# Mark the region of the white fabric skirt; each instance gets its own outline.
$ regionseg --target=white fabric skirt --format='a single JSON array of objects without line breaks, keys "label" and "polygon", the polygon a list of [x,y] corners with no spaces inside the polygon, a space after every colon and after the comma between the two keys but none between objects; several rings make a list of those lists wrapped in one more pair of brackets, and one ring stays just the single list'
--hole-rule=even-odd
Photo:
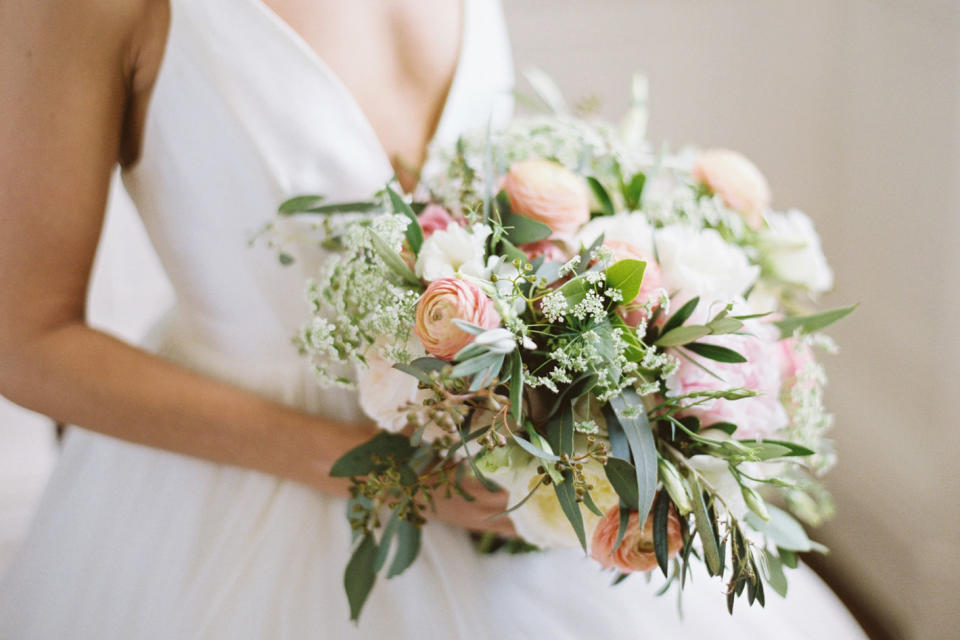
[{"label": "white fabric skirt", "polygon": [[[358,625],[351,624],[341,578],[351,547],[344,502],[305,486],[257,472],[212,463],[132,444],[76,428],[71,431],[30,533],[0,587],[0,638],[15,640],[257,639],[354,638],[534,639],[545,638],[858,638],[864,635],[831,591],[805,566],[791,573],[788,600],[770,593],[765,609],[739,602],[734,616],[727,615],[722,583],[699,572],[683,594],[683,618],[678,615],[676,592],[654,597],[664,578],[637,576],[610,588],[611,576],[577,550],[487,556],[476,553],[466,532],[435,522],[425,527],[421,557],[406,573],[390,580],[379,578]],[[164,329],[166,357],[294,405],[346,419],[358,415],[351,393],[320,393],[295,359],[274,366],[235,362],[198,344],[204,333],[179,321]]]}]

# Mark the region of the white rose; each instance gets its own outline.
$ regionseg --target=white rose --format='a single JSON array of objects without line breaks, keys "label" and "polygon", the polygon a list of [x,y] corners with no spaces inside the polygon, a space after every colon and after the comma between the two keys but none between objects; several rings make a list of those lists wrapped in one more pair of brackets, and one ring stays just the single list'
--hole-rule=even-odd
[{"label": "white rose", "polygon": [[[407,404],[411,402],[421,403],[429,394],[429,390],[418,390],[418,381],[414,376],[393,368],[393,364],[382,355],[379,346],[374,344],[365,355],[367,366],[358,363],[356,370],[357,376],[358,400],[361,408],[381,429],[392,432],[397,432],[403,429],[407,422]],[[415,353],[423,353],[423,349],[418,344]]]},{"label": "white rose", "polygon": [[672,294],[675,303],[681,303],[699,295],[703,304],[699,308],[705,310],[714,302],[726,303],[741,297],[756,280],[759,274],[759,267],[750,264],[746,255],[741,248],[725,241],[716,230],[710,229],[699,230],[685,225],[671,225],[657,231],[655,237],[656,249],[665,290]]},{"label": "white rose", "polygon": [[[539,487],[530,499],[522,506],[509,514],[517,533],[528,542],[542,548],[564,548],[580,546],[575,532],[564,514],[552,485],[544,485]],[[511,444],[507,453],[487,463],[488,476],[503,487],[509,493],[509,505],[514,506],[527,496],[539,480],[536,468],[543,462],[527,454],[515,445]],[[594,460],[585,463],[583,470],[586,481],[594,486],[591,496],[601,512],[605,513],[619,502],[619,497],[607,479],[602,466]],[[585,506],[581,506],[588,543],[600,519]]]},{"label": "white rose", "polygon": [[582,228],[578,235],[579,242],[584,246],[589,246],[603,233],[605,241],[618,241],[628,243],[644,254],[653,254],[653,230],[645,215],[639,212],[619,213],[613,216],[604,216],[593,219]]},{"label": "white rose", "polygon": [[490,228],[482,224],[476,224],[468,229],[455,225],[450,225],[444,230],[438,230],[425,240],[419,253],[415,267],[416,275],[429,282],[443,278],[463,276],[485,279],[490,275],[485,262],[485,240],[491,232]]},{"label": "white rose", "polygon": [[770,213],[767,217],[768,227],[761,232],[761,243],[766,253],[767,263],[770,269],[777,278],[789,283],[802,286],[815,293],[825,292],[833,287],[833,274],[822,251],[820,239],[814,228],[812,221],[800,211],[792,210],[785,213]]}]

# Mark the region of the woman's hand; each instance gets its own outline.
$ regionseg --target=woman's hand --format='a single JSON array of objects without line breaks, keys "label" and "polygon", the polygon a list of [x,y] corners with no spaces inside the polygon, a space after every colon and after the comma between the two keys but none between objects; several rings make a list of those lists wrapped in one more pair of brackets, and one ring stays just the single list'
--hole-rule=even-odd
[{"label": "woman's hand", "polygon": [[508,496],[507,491],[489,492],[477,479],[468,478],[461,483],[469,494],[475,498],[471,502],[456,494],[449,499],[439,497],[436,501],[436,513],[431,515],[439,520],[470,531],[492,532],[505,537],[517,536],[509,515],[501,515],[508,507]]}]

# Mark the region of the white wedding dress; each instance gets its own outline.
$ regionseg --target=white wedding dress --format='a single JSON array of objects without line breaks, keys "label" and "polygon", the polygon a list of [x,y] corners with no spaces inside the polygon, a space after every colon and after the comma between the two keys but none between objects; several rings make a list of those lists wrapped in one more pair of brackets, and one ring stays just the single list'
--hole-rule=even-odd
[{"label": "white wedding dress", "polygon": [[[435,522],[425,528],[421,558],[403,576],[378,582],[358,625],[350,624],[341,578],[351,547],[344,502],[288,480],[140,446],[73,428],[31,530],[0,589],[0,639],[51,640],[394,638],[528,639],[549,638],[857,638],[862,633],[833,594],[806,567],[792,573],[788,601],[769,594],[766,610],[740,603],[733,618],[726,613],[722,585],[699,574],[684,594],[685,619],[678,618],[675,594],[653,597],[663,579],[638,576],[610,589],[611,577],[576,550],[500,557],[478,555],[464,532]],[[172,22],[163,65],[152,96],[141,162],[122,176],[177,294],[177,304],[144,345],[164,358],[283,402],[341,420],[361,420],[354,394],[319,390],[289,340],[306,315],[302,292],[306,274],[301,266],[281,267],[271,251],[246,244],[286,196],[321,192],[333,202],[366,198],[392,176],[391,166],[368,121],[343,84],[295,32],[259,0],[172,0]],[[451,143],[461,131],[485,126],[494,111],[498,120],[509,110],[512,72],[501,7],[491,0],[466,0],[461,56],[435,139]]]}]

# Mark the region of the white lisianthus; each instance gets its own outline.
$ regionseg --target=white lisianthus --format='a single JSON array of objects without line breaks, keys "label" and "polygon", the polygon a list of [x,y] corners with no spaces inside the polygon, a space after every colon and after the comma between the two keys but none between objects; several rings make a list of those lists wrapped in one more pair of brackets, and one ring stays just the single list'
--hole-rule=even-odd
[{"label": "white lisianthus", "polygon": [[[418,380],[413,376],[392,367],[393,363],[383,356],[381,352],[382,340],[379,341],[365,353],[366,366],[358,364],[356,368],[356,374],[359,404],[364,413],[374,421],[380,429],[397,433],[407,425],[407,405],[412,402],[419,406],[430,394],[429,390],[418,390]],[[418,343],[407,348],[412,354],[425,354],[422,346]]]},{"label": "white lisianthus", "polygon": [[603,233],[605,241],[616,241],[628,243],[638,251],[645,254],[652,254],[654,236],[652,227],[648,221],[645,214],[639,212],[619,213],[612,216],[601,216],[590,221],[581,229],[577,237],[582,246],[589,246]]},{"label": "white lisianthus", "polygon": [[[579,541],[564,513],[552,486],[544,485],[539,487],[530,499],[522,506],[508,514],[519,536],[528,542],[542,548],[566,548],[579,546]],[[481,466],[481,470],[508,492],[510,506],[514,506],[526,497],[539,481],[536,469],[544,462],[528,454],[514,444],[505,446],[506,451],[498,456],[485,456],[486,464]],[[586,482],[595,486],[590,494],[600,511],[605,513],[619,502],[619,497],[607,479],[602,466],[593,460],[584,463],[583,472]],[[580,505],[588,543],[600,519],[585,506]]]},{"label": "white lisianthus", "polygon": [[768,213],[767,218],[768,227],[761,232],[761,245],[766,254],[768,267],[775,277],[788,283],[802,286],[815,293],[825,292],[833,287],[833,274],[822,251],[820,239],[814,228],[812,221],[804,214],[797,210],[791,210],[786,213]]},{"label": "white lisianthus", "polygon": [[685,225],[670,225],[657,231],[655,237],[656,249],[664,288],[674,295],[673,300],[676,305],[699,295],[703,304],[699,307],[704,310],[713,302],[726,303],[743,295],[757,279],[760,268],[751,264],[742,249],[725,241],[718,232],[712,229],[699,230]]},{"label": "white lisianthus", "polygon": [[485,260],[485,242],[491,231],[489,227],[478,223],[469,228],[464,228],[458,225],[450,225],[444,230],[438,230],[425,240],[420,250],[415,267],[416,275],[429,282],[444,278],[463,276],[486,279],[489,273]]}]

